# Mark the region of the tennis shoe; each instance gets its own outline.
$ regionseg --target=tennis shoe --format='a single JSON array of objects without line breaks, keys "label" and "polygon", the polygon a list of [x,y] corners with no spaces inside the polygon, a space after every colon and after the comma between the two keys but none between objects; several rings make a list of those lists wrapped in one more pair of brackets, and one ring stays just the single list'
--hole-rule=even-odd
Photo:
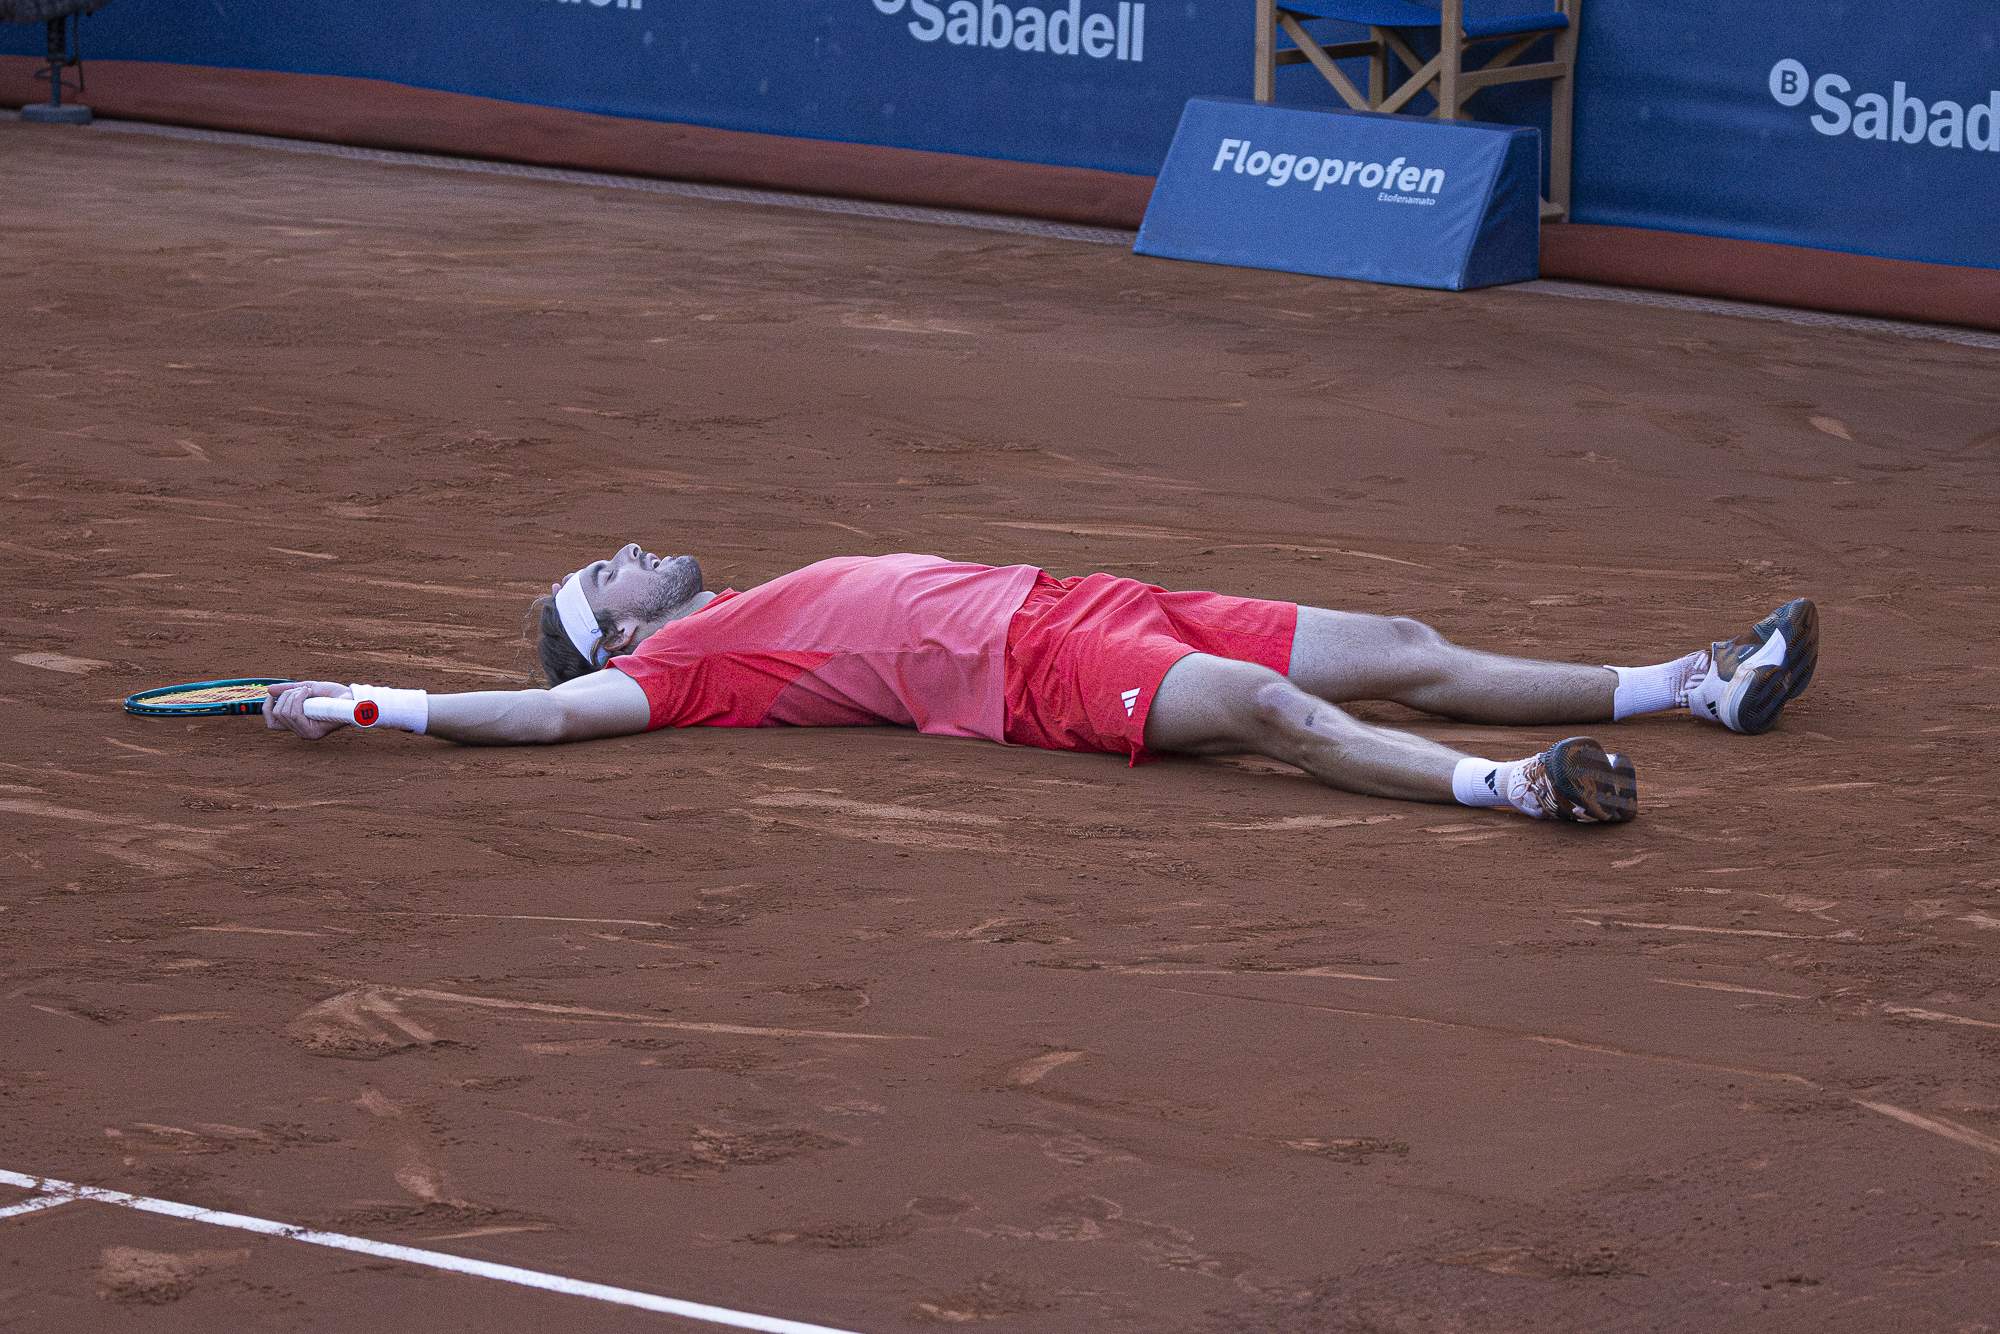
[{"label": "tennis shoe", "polygon": [[1637,812],[1636,770],[1630,760],[1620,754],[1607,752],[1596,740],[1586,737],[1571,737],[1522,763],[1512,776],[1507,795],[1513,807],[1534,817],[1572,823],[1621,823],[1633,819]]},{"label": "tennis shoe", "polygon": [[1799,598],[1782,605],[1735,639],[1711,644],[1709,669],[1688,691],[1688,707],[1696,716],[1715,721],[1736,732],[1756,735],[1772,728],[1785,704],[1807,689],[1816,668],[1819,646],[1818,610],[1810,599]]}]

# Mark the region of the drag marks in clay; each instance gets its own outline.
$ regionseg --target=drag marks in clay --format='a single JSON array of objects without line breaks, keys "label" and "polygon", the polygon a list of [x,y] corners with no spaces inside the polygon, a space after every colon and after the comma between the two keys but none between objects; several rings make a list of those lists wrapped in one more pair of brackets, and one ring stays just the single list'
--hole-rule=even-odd
[{"label": "drag marks in clay", "polygon": [[797,830],[874,843],[933,850],[991,852],[1001,840],[1002,819],[984,813],[926,809],[887,803],[859,801],[824,792],[786,790],[751,798],[742,814],[764,830]]},{"label": "drag marks in clay", "polygon": [[[1313,1004],[1301,1001],[1236,994],[1163,988],[1179,994],[1294,1006],[1344,1016],[1382,1020],[1482,1034],[1615,1058],[1653,1062],[1713,1073],[1792,1085],[1825,1094],[1829,1099],[1846,1102],[1900,1123],[1999,1157],[2000,1140],[1948,1119],[1926,1115],[1891,1104],[1847,1095],[1802,1074],[1714,1062],[1673,1053],[1657,1052],[1551,1034],[1419,1015]],[[1885,1011],[1906,1017],[1941,1018],[1984,1025],[1984,1021],[1971,1021],[1910,1008],[1884,1006]]]},{"label": "drag marks in clay", "polygon": [[447,1179],[434,1150],[416,1119],[407,1115],[404,1108],[373,1087],[364,1086],[353,1104],[374,1119],[369,1136],[379,1153],[391,1162],[394,1182],[423,1206],[443,1204],[458,1208],[469,1207],[465,1201],[447,1196]]},{"label": "drag marks in clay", "polygon": [[285,1035],[314,1055],[357,1060],[375,1060],[409,1049],[439,1045],[444,1041],[433,1030],[405,1016],[391,993],[381,989],[365,988],[342,992],[309,1008],[288,1024]]},{"label": "drag marks in clay", "polygon": [[159,1306],[178,1300],[189,1293],[203,1277],[245,1263],[252,1255],[248,1248],[211,1249],[182,1252],[163,1252],[124,1246],[104,1247],[95,1274],[98,1297],[120,1305]]},{"label": "drag marks in clay", "polygon": [[647,1176],[661,1175],[684,1180],[718,1175],[736,1168],[768,1166],[846,1146],[852,1141],[805,1127],[784,1127],[732,1130],[697,1125],[682,1143],[668,1146],[631,1146],[600,1139],[586,1141],[575,1146],[579,1160],[592,1167]]},{"label": "drag marks in clay", "polygon": [[78,844],[108,859],[155,876],[168,877],[215,870],[236,865],[235,860],[220,850],[218,844],[250,828],[244,824],[206,829],[159,821],[142,821],[48,801],[20,798],[0,798],[0,814],[91,826],[93,831],[78,838]]},{"label": "drag marks in clay", "polygon": [[[345,990],[307,1009],[287,1026],[287,1035],[314,1055],[366,1060],[379,1059],[402,1051],[453,1045],[429,1026],[404,1013],[410,1003],[496,1013],[511,1019],[535,1018],[722,1036],[873,1042],[925,1041],[924,1035],[875,1033],[856,1031],[687,1020],[555,1003],[473,995],[434,989],[366,985]],[[833,986],[845,996],[854,989]]]},{"label": "drag marks in clay", "polygon": [[83,675],[112,666],[110,662],[52,652],[28,652],[14,655],[12,661],[27,666],[70,675]]}]

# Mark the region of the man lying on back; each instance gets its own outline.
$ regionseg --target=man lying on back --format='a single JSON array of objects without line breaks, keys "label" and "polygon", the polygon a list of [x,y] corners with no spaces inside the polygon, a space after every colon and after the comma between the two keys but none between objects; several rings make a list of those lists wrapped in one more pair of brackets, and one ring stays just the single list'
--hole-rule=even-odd
[{"label": "man lying on back", "polygon": [[1254,753],[1297,766],[1328,786],[1373,796],[1511,808],[1533,817],[1579,823],[1625,822],[1638,808],[1634,765],[1589,737],[1572,737],[1531,756],[1503,762],[1466,755],[1407,732],[1361,722],[1338,705],[1383,699],[1459,721],[1519,725],[1603,722],[1677,708],[1738,733],[1763,733],[1811,680],[1819,650],[1816,607],[1803,597],[1784,604],[1739,636],[1649,667],[1598,667],[1495,655],[1459,646],[1418,621],[1202,592],[1175,592],[1103,573],[1060,580],[1031,565],[991,567],[911,554],[826,559],[744,591],[708,591],[693,557],[659,558],[634,543],[571,574],[534,603],[532,636],[549,688],[441,694],[321,681],[274,685],[266,725],[315,740],[344,725],[305,717],[307,697],[373,698],[385,724],[468,744],[555,743],[690,726],[751,727],[891,724],[1042,749],[1149,755]]}]

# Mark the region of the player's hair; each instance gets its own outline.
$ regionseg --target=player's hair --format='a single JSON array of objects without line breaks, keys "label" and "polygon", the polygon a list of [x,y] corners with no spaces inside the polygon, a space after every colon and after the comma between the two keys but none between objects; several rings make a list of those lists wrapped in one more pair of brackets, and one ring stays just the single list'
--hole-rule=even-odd
[{"label": "player's hair", "polygon": [[[569,639],[563,627],[553,594],[544,594],[534,599],[525,623],[526,636],[538,663],[543,681],[550,688],[595,670]],[[601,613],[598,617],[600,627],[608,634],[615,628]]]}]

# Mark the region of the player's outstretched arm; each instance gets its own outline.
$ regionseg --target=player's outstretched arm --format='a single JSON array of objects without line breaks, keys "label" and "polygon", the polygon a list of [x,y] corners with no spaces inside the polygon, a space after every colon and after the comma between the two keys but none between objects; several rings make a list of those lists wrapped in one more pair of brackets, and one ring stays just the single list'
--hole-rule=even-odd
[{"label": "player's outstretched arm", "polygon": [[[546,744],[637,733],[647,728],[650,712],[647,698],[637,683],[620,671],[604,669],[548,690],[488,691],[442,694],[380,690],[375,696],[384,703],[383,722],[465,744]],[[352,698],[354,689],[334,682],[310,681],[275,685],[263,716],[269,729],[290,731],[308,740],[318,740],[345,724],[308,718],[303,707],[307,698]],[[393,706],[386,696],[406,697]]]},{"label": "player's outstretched arm", "polygon": [[548,744],[631,734],[646,730],[651,711],[644,691],[632,678],[617,670],[601,670],[569,681],[548,690],[494,691],[429,696],[429,734],[465,744]]}]

